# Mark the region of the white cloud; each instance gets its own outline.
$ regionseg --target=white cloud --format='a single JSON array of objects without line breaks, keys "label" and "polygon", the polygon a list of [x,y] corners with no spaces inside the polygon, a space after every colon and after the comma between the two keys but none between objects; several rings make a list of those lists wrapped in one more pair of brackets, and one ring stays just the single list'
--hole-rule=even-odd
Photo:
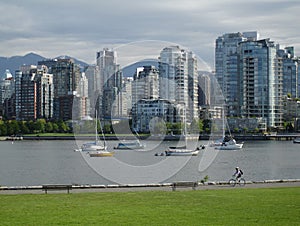
[{"label": "white cloud", "polygon": [[4,0],[0,0],[0,55],[9,56],[33,51],[49,57],[65,54],[93,63],[95,59],[96,52],[106,46],[110,47],[137,41],[151,39],[177,43],[186,46],[211,65],[213,65],[214,49],[214,43],[216,38],[224,33],[250,31],[256,30],[260,33],[262,38],[269,38],[284,45],[292,45],[299,47],[300,30],[297,25],[298,15],[300,8],[300,1],[263,0],[241,1],[228,0],[224,1],[214,0],[203,2],[196,0],[181,1],[177,0],[167,0],[163,1],[157,0],[148,1],[132,0],[125,1],[117,0],[93,0],[89,1],[73,0],[56,0],[52,1],[30,0],[25,1],[11,0],[7,3],[3,3]]}]

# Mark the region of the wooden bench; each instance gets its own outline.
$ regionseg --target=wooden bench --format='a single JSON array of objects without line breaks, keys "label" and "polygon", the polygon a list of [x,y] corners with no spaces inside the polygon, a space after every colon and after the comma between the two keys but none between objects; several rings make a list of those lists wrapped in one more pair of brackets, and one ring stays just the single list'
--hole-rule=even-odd
[{"label": "wooden bench", "polygon": [[180,181],[178,182],[173,182],[172,185],[172,190],[175,191],[177,187],[192,187],[193,190],[196,190],[196,187],[198,187],[198,182],[186,181]]},{"label": "wooden bench", "polygon": [[47,194],[48,190],[67,190],[68,194],[70,191],[71,189],[72,191],[72,185],[68,184],[44,184],[46,185],[42,185],[42,189],[46,192],[44,193]]}]

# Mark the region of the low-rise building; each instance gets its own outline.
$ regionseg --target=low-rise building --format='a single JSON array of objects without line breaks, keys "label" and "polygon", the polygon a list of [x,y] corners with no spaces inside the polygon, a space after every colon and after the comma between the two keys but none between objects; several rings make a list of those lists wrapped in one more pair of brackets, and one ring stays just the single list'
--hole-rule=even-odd
[{"label": "low-rise building", "polygon": [[184,118],[185,116],[184,112],[184,108],[179,104],[176,105],[167,100],[163,99],[141,99],[133,106],[132,113],[132,130],[144,133],[148,133],[157,129],[154,127],[159,127],[159,123],[162,122],[167,123],[165,122],[173,123],[180,122],[184,122]]}]

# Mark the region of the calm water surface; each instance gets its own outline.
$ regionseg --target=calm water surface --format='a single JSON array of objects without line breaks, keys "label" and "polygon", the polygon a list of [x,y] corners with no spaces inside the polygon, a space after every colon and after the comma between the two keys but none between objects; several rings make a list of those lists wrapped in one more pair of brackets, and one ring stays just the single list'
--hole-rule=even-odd
[{"label": "calm water surface", "polygon": [[[105,178],[96,173],[82,157],[80,153],[73,150],[77,148],[75,141],[15,141],[14,143],[3,140],[0,144],[0,185],[12,186],[31,185],[39,185],[47,183],[97,184],[111,184],[116,182]],[[199,172],[198,167],[205,150],[201,152],[198,156],[189,158],[186,165],[173,175],[162,182],[169,182],[179,180],[201,180],[204,176],[208,175],[210,180],[215,181],[227,181],[231,176],[235,167],[240,166],[244,171],[246,180],[285,179],[291,179],[300,178],[300,144],[293,144],[292,141],[246,141],[242,151],[219,151],[208,168]],[[175,142],[164,142],[159,145],[154,141],[144,141],[147,147],[144,151],[124,150],[117,150],[114,158],[127,164],[139,166],[154,164],[167,158],[183,158],[179,157],[154,156],[155,153],[159,153],[163,151],[165,147],[173,145]],[[108,144],[110,149],[117,144],[117,141],[109,141]],[[131,182],[129,174],[123,174],[124,181]],[[105,161],[102,157],[100,161]],[[112,168],[112,171],[118,169]],[[202,140],[200,143],[205,144]]]}]

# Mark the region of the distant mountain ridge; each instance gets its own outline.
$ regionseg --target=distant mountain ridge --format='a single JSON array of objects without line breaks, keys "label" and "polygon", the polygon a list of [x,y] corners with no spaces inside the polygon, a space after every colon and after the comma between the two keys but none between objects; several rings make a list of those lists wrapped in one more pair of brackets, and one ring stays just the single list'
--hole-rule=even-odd
[{"label": "distant mountain ridge", "polygon": [[[27,55],[21,56],[4,57],[0,57],[0,79],[4,78],[5,72],[8,68],[12,75],[16,74],[15,73],[15,71],[19,69],[21,65],[37,65],[39,61],[47,60],[52,59],[67,59],[71,58],[74,59],[75,63],[79,65],[83,71],[86,66],[91,65],[83,61],[78,60],[75,58],[70,56],[64,55],[53,58],[47,58],[39,55],[35,53],[28,53]],[[140,61],[139,61],[126,66],[122,68],[123,76],[126,77],[131,77],[135,74],[136,70],[138,67],[149,66],[151,65],[156,67],[158,70],[158,59],[145,59]],[[208,73],[210,72],[206,72],[204,73]]]},{"label": "distant mountain ridge", "polygon": [[[7,70],[8,68],[12,75],[14,75],[15,71],[19,69],[21,65],[37,65],[39,61],[50,59],[42,56],[35,53],[28,53],[27,55],[21,56],[4,57],[0,57],[0,78],[3,78],[6,70]],[[136,71],[136,68],[139,67],[152,65],[156,67],[158,67],[158,60],[156,59],[144,59],[144,60],[134,63],[123,68],[122,69],[124,77],[132,77]],[[81,69],[83,69],[90,64],[87,63],[76,59],[76,58],[69,56],[65,55],[64,55],[53,58],[54,59],[66,59],[70,58],[74,59],[75,63],[79,65],[80,65]]]},{"label": "distant mountain ridge", "polygon": [[155,66],[158,70],[158,59],[146,59],[139,61],[127,66],[123,68],[122,67],[123,76],[126,77],[134,77],[132,76],[136,73],[136,69],[139,67],[148,66]]},{"label": "distant mountain ridge", "polygon": [[[0,57],[0,78],[3,78],[4,74],[7,69],[9,69],[12,75],[13,74],[14,76],[15,71],[19,69],[21,65],[37,65],[38,61],[42,61],[44,60],[51,59],[52,58],[47,58],[31,52],[23,56],[2,57]],[[76,58],[68,56],[59,56],[52,59],[63,59],[70,58],[74,59],[75,63],[79,65],[83,69],[84,67],[90,65],[87,63],[76,59]]]}]

